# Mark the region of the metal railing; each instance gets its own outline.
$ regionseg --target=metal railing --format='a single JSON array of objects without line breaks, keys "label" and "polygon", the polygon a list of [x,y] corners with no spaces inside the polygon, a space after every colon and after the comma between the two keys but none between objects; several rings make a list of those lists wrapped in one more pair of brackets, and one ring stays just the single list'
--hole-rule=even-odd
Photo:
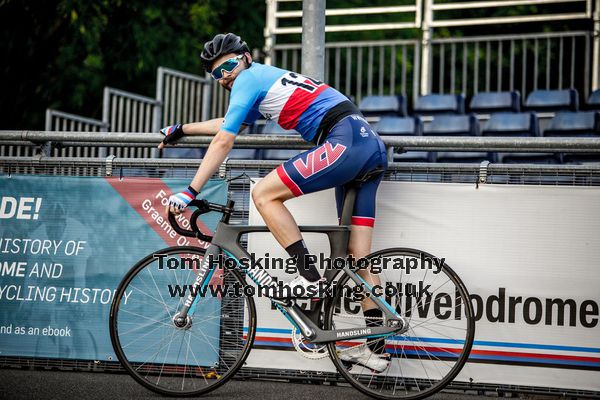
[{"label": "metal railing", "polygon": [[[592,14],[592,0],[512,0],[472,1],[435,3],[435,0],[426,0],[425,18],[430,28],[441,27],[448,27],[476,25],[502,24],[523,23],[591,18]],[[555,11],[533,12],[526,15],[517,15],[490,17],[483,18],[477,17],[470,17],[457,19],[452,17],[448,18],[439,15],[446,11],[465,10],[477,10],[485,8],[504,8],[528,5],[539,6],[546,6],[552,4],[566,5],[567,3],[574,4],[579,4],[585,7],[585,11],[571,11],[573,12]]]},{"label": "metal railing", "polygon": [[435,39],[431,41],[431,55],[432,61],[429,65],[428,92],[475,94],[481,91],[505,91],[518,90],[524,95],[533,90],[549,89],[578,88],[586,100],[590,92],[591,62],[591,32],[559,32],[551,33]]},{"label": "metal railing", "polygon": [[[391,137],[381,137],[386,146],[405,151],[455,151],[459,152],[478,151],[547,152],[600,153],[600,138],[512,137],[508,138],[500,137],[447,137],[399,136]],[[0,131],[0,144],[15,145],[28,145],[60,142],[64,146],[121,146],[126,145],[149,148],[154,147],[163,139],[159,133],[147,133],[113,132],[108,135],[100,132],[57,132],[35,131]],[[265,148],[306,149],[315,146],[296,136],[262,135],[242,135],[236,139],[236,148]],[[177,144],[181,147],[207,147],[212,141],[212,136],[185,136]]]},{"label": "metal railing", "polygon": [[[433,0],[426,0],[423,14],[422,35],[421,94],[426,94],[432,91],[434,75],[433,71],[435,63],[433,46],[437,43],[433,36],[433,28],[439,28],[462,27],[476,25],[491,25],[525,23],[537,23],[547,21],[557,21],[587,19],[592,19],[594,6],[592,0],[515,0],[473,1],[453,3],[437,3]],[[463,12],[489,8],[504,9],[517,6],[529,5],[546,6],[555,4],[561,5],[584,6],[584,11],[556,12],[546,10],[522,15],[503,16],[483,18],[444,18],[444,13],[459,10]],[[535,69],[528,77],[533,83],[532,87],[536,89],[540,78],[538,72],[539,39],[546,39],[546,71],[542,77],[546,77],[547,86],[552,86],[549,82],[551,60],[550,39],[552,35],[538,35],[529,39],[533,39],[533,54],[534,60],[529,64]],[[589,93],[589,83],[590,73],[589,66],[591,58],[590,40],[592,34],[588,32],[583,33],[585,43],[584,59],[578,58],[577,63],[585,63],[586,69],[584,78],[585,82],[581,82],[581,86],[575,86],[583,93]],[[498,82],[502,87],[502,65],[505,61],[501,44],[517,38],[505,38],[501,36],[495,41],[499,44],[496,53],[499,77]],[[446,74],[443,48],[442,46],[437,65],[439,73],[438,90],[444,90],[444,78]],[[486,67],[491,63],[490,38],[486,38],[482,40],[486,47]],[[467,88],[468,76],[466,72],[466,50],[463,50],[463,88]],[[523,75],[527,75],[527,65],[526,61],[528,51],[525,43],[523,43],[523,60],[522,65]],[[574,39],[570,50],[573,58],[576,53]],[[450,79],[452,83],[456,82],[454,70],[450,72]],[[559,79],[563,79],[562,64],[559,64]],[[592,75],[596,78],[598,74],[596,61]],[[600,6],[600,0],[595,0],[596,14]],[[561,51],[565,50],[562,39],[558,45]],[[507,90],[517,89],[514,84],[508,85]],[[597,87],[599,82],[594,77],[593,88]],[[526,88],[526,77],[523,77],[522,88]],[[479,52],[473,57],[479,64]],[[515,52],[514,42],[510,42],[512,46],[510,51]],[[437,45],[439,49],[444,43],[438,40]],[[562,53],[556,63],[562,63]],[[595,42],[600,41],[600,37],[594,36]],[[509,63],[514,68],[514,57]],[[451,47],[454,51],[453,55],[456,56],[456,47]],[[595,53],[594,57],[600,57],[600,53]],[[482,43],[475,40],[468,40],[475,43]],[[523,96],[528,92],[523,89]],[[571,58],[573,66],[575,61]]]},{"label": "metal railing", "polygon": [[77,115],[50,109],[46,109],[45,131],[90,131],[92,132],[107,131],[109,127],[106,122],[90,118],[82,117]]},{"label": "metal railing", "polygon": [[[326,10],[326,16],[345,15],[364,15],[366,19],[376,11],[383,16],[415,12],[415,21],[401,25],[365,24],[378,29],[395,29],[420,28],[421,36],[413,40],[399,41],[395,46],[389,41],[326,42],[325,69],[325,80],[358,101],[366,94],[402,94],[409,98],[433,92],[445,93],[460,92],[468,96],[481,91],[520,90],[524,98],[531,90],[548,89],[577,88],[584,101],[592,90],[600,88],[600,0],[511,0],[443,2],[426,0],[407,5],[359,8],[351,12],[347,10]],[[301,16],[301,10],[279,11],[278,6],[281,0],[268,0],[265,36],[267,56],[266,63],[298,71],[302,64],[301,45],[276,43],[276,38],[299,32],[299,25],[281,27],[282,22]],[[438,28],[453,28],[479,25],[532,24],[546,21],[593,21],[593,29],[586,31],[467,37],[457,38],[435,38],[434,31]],[[519,15],[503,15],[495,17],[480,17],[480,11],[496,10],[513,12],[517,6],[537,6],[519,9]],[[329,25],[325,29],[327,33],[343,29]],[[404,77],[406,72],[409,78],[400,85],[395,77]],[[461,18],[454,18],[456,10],[461,10]],[[356,25],[348,23],[347,30],[352,31]],[[408,48],[400,48],[402,41]],[[397,59],[394,64],[394,51]]]},{"label": "metal railing", "polygon": [[200,121],[208,119],[210,112],[209,108],[211,101],[212,80],[208,78],[186,73],[163,67],[159,67],[157,73],[156,98],[161,104],[161,112],[159,125],[170,125],[177,122]]},{"label": "metal railing", "polygon": [[[105,86],[103,100],[103,120],[109,124],[109,128],[111,132],[157,132],[160,127],[160,112],[161,102],[152,98],[108,87]],[[135,147],[129,147],[109,148],[107,153],[122,157],[149,157],[157,155],[157,150],[146,149],[137,146]]]},{"label": "metal railing", "polygon": [[[503,184],[537,185],[600,186],[600,166],[506,166],[489,164],[483,171],[479,165],[416,164],[392,163],[384,177],[384,181],[454,183],[464,183],[484,185]],[[96,158],[12,157],[0,157],[0,173],[9,176],[14,174],[86,176],[149,177],[170,178],[168,177],[192,178],[200,160],[133,159],[117,158],[100,159]],[[101,372],[124,371],[118,362],[102,359],[94,361],[1,356],[0,366],[4,367],[58,369],[70,369]],[[522,385],[488,384],[475,381],[470,383],[454,382],[447,388],[452,390],[488,392],[495,395],[499,393],[535,393],[549,395],[597,397],[598,393],[590,390],[537,387]],[[244,367],[237,373],[241,379],[255,378],[287,380],[308,380],[312,382],[344,382],[336,372],[307,371],[287,369]],[[229,181],[228,193],[236,203],[231,222],[235,224],[248,224],[250,201],[250,183],[246,178]],[[246,172],[249,176],[263,177],[279,164],[273,161],[250,161],[230,160],[219,172],[219,177],[229,179]]]},{"label": "metal railing", "polygon": [[[325,32],[353,32],[379,30],[394,30],[412,28],[419,28],[421,23],[422,0],[417,0],[411,4],[405,5],[396,5],[373,7],[361,7],[334,9],[328,9],[324,12],[326,17],[345,16],[398,15],[415,14],[411,21],[399,21],[353,24],[325,24]],[[267,55],[265,62],[272,65],[272,51],[276,43],[276,37],[283,35],[298,34],[302,33],[302,27],[301,22],[287,26],[280,26],[281,20],[288,20],[292,19],[301,20],[302,16],[302,1],[298,0],[266,0],[267,4],[267,14],[265,30],[265,51]],[[295,3],[299,5],[296,10],[281,11],[278,6],[282,3]]]},{"label": "metal railing", "polygon": [[[46,112],[46,131],[68,131],[91,132],[107,132],[109,128],[108,123],[99,120],[83,117],[76,115],[49,109]],[[85,147],[70,147],[52,148],[51,155],[59,157],[101,157],[106,155],[106,150],[99,147],[87,146]]]},{"label": "metal railing", "polygon": [[[351,96],[358,103],[364,96],[402,93],[415,100],[418,95],[420,66],[420,44],[418,40],[385,40],[387,41],[367,42],[362,41],[327,43],[325,47],[325,81],[332,85],[346,95]],[[301,44],[290,44],[288,45],[275,45],[273,55],[273,62],[281,68],[299,71],[301,59]]]}]

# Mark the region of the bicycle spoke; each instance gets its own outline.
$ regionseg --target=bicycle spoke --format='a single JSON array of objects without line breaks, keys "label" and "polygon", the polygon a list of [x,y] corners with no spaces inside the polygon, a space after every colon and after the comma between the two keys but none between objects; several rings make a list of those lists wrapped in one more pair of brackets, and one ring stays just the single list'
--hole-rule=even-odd
[{"label": "bicycle spoke", "polygon": [[[113,300],[119,304],[116,310],[116,315],[111,317],[111,334],[118,337],[120,341],[113,343],[120,360],[130,374],[135,375],[144,386],[161,394],[176,395],[199,395],[214,389],[232,376],[241,366],[248,353],[255,328],[254,306],[251,298],[231,298],[227,296],[213,296],[210,288],[202,297],[198,297],[194,314],[188,314],[187,326],[177,327],[172,318],[181,311],[188,296],[172,296],[167,290],[173,285],[189,288],[197,276],[191,268],[156,271],[156,259],[148,257],[137,268],[132,270]],[[160,252],[170,257],[203,256],[204,251],[185,247],[174,247]],[[243,276],[237,271],[222,270],[217,268],[219,282],[234,282],[243,286]],[[123,293],[134,292],[126,304],[123,300]],[[242,326],[248,327],[248,332],[241,330]]]}]

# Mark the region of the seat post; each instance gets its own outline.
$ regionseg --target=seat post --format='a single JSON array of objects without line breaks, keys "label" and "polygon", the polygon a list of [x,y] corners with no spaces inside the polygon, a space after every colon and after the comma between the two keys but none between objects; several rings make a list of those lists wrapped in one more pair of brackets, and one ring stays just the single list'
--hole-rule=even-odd
[{"label": "seat post", "polygon": [[356,200],[357,186],[356,184],[348,185],[345,195],[343,204],[342,213],[340,224],[343,225],[351,225],[355,201]]}]

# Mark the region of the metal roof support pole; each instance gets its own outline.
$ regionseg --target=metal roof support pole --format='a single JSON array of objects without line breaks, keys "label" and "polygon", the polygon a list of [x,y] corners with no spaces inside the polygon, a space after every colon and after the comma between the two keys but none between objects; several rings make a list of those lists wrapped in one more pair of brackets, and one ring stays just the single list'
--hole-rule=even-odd
[{"label": "metal roof support pole", "polygon": [[302,29],[302,74],[324,81],[325,80],[324,71],[325,41],[325,0],[303,0],[303,6]]},{"label": "metal roof support pole", "polygon": [[594,21],[593,34],[593,54],[592,77],[592,90],[600,89],[600,0],[596,0],[595,5],[595,10],[593,16]]},{"label": "metal roof support pole", "polygon": [[420,94],[423,95],[429,94],[431,90],[432,52],[432,41],[433,29],[431,28],[431,24],[433,16],[433,0],[424,0],[424,9],[422,27],[422,43],[421,72],[421,81]]},{"label": "metal roof support pole", "polygon": [[269,65],[273,65],[275,49],[274,48],[275,44],[276,36],[274,32],[277,26],[277,19],[275,15],[277,11],[277,0],[266,0],[266,22],[264,30],[265,43],[264,48],[265,55],[264,64]]}]

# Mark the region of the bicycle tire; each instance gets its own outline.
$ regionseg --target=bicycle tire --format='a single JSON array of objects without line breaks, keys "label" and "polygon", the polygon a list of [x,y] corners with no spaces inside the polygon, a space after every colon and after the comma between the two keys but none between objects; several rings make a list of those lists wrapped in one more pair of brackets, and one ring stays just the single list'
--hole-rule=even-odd
[{"label": "bicycle tire", "polygon": [[[175,246],[152,253],[141,260],[128,272],[119,285],[111,305],[109,322],[111,341],[115,352],[122,366],[138,383],[159,394],[170,396],[198,396],[213,391],[228,381],[243,366],[254,341],[256,330],[256,308],[252,297],[231,298],[227,295],[219,297],[211,296],[212,292],[207,291],[206,296],[201,298],[192,319],[192,325],[187,329],[177,329],[172,322],[171,303],[161,295],[152,296],[140,289],[142,282],[145,289],[152,289],[142,279],[143,270],[149,271],[155,288],[159,288],[151,266],[156,262],[156,254],[178,257],[185,255],[202,257],[205,253],[204,249],[195,247]],[[161,366],[156,354],[152,362],[141,362],[126,346],[139,347],[141,342],[148,340],[148,335],[158,330],[171,332],[171,340],[177,335],[182,336],[178,354],[175,360],[168,347]],[[132,307],[128,313],[127,304],[131,302],[134,292],[140,293],[139,297],[147,301],[159,303],[158,308],[164,308],[166,314],[162,319],[146,317],[159,322],[131,329],[118,329],[129,323],[126,316],[137,310]],[[237,282],[245,287],[245,278],[238,269],[227,268],[215,270],[222,272],[223,283]],[[192,336],[197,344],[201,343],[198,339],[204,340],[208,346],[195,346],[204,352],[197,356],[192,349],[193,358],[189,357]],[[190,332],[187,336],[187,355],[185,361],[179,357],[186,338],[186,332]],[[132,339],[128,338],[124,347],[123,342],[127,333],[131,334],[140,330],[139,337]],[[213,344],[217,341],[216,328],[210,322],[218,318],[218,348]],[[204,311],[207,309],[214,309],[214,316],[201,314],[198,310]],[[191,284],[195,275],[188,271],[186,283]],[[203,365],[211,362],[217,360],[211,369]],[[198,325],[207,332],[192,331]],[[177,299],[177,307],[181,307],[182,299]],[[159,277],[159,284],[164,283],[165,278]],[[162,344],[157,353],[166,346]],[[241,317],[239,306],[242,300]],[[198,360],[203,358],[210,361]],[[193,335],[200,332],[199,336]]]},{"label": "bicycle tire", "polygon": [[[472,305],[467,289],[456,273],[444,262],[438,273],[442,272],[447,279],[435,288],[448,289],[448,281],[455,291],[454,318],[446,327],[436,321],[433,338],[418,336],[427,329],[424,325],[428,320],[428,312],[433,306],[435,319],[439,320],[444,314],[436,314],[433,294],[428,300],[415,302],[415,307],[419,307],[408,312],[409,300],[403,303],[399,300],[401,315],[405,316],[409,322],[409,330],[401,335],[386,338],[386,351],[391,348],[392,357],[385,372],[376,373],[361,365],[341,359],[343,352],[355,347],[368,346],[365,339],[354,341],[352,345],[342,341],[328,343],[329,355],[339,373],[353,386],[364,394],[380,399],[396,399],[419,400],[432,395],[446,387],[459,373],[467,361],[473,343],[475,330],[475,319]],[[337,289],[334,296],[325,306],[325,329],[335,329],[337,323],[347,328],[347,322],[352,316],[343,316],[342,300],[345,306],[349,300],[342,289],[349,281],[349,277],[343,274],[336,283]],[[433,257],[429,253],[407,248],[391,248],[376,252],[366,257],[370,260],[384,256],[421,257]],[[435,372],[449,362],[453,362],[452,366],[438,379],[432,379],[428,371]],[[456,331],[458,338],[442,337],[446,331],[454,332],[459,324],[464,326],[464,331]],[[427,310],[424,322],[418,323],[417,317],[422,319],[422,310]],[[353,316],[355,321],[361,320],[362,327],[365,326],[364,317]],[[406,374],[411,376],[397,376],[398,372],[402,375]],[[390,376],[390,371],[394,372],[396,376]],[[428,358],[421,359],[422,354]],[[406,280],[408,275],[404,274]]]}]

